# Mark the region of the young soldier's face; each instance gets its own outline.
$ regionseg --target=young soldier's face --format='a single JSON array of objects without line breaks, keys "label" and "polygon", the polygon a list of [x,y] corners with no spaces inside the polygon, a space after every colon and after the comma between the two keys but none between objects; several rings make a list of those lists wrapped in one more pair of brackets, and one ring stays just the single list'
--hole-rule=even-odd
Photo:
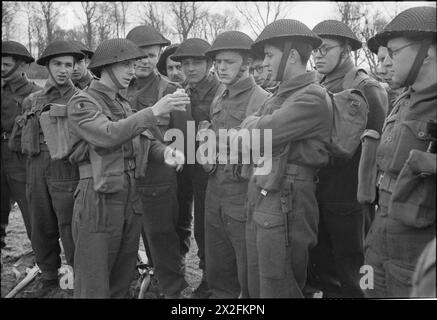
[{"label": "young soldier's face", "polygon": [[143,58],[137,61],[135,67],[135,74],[137,78],[144,78],[151,74],[155,69],[158,61],[161,49],[161,47],[157,45],[156,46],[152,46],[142,47],[141,49],[146,56]]},{"label": "young soldier's face", "polygon": [[219,78],[222,83],[227,84],[232,84],[235,80],[239,73],[243,65],[243,57],[238,52],[230,51],[221,51],[216,54],[215,59],[215,65],[217,72]]},{"label": "young soldier's face", "polygon": [[404,38],[396,38],[388,40],[387,46],[388,52],[393,64],[393,71],[392,82],[397,83],[404,83],[407,77],[418,51],[419,43],[415,43]]},{"label": "young soldier's face", "polygon": [[127,61],[119,62],[112,65],[111,64],[112,70],[112,71],[114,75],[123,88],[127,88],[133,77],[136,73],[136,64],[134,60],[129,60]]},{"label": "young soldier's face", "polygon": [[178,62],[171,60],[170,55],[166,60],[166,67],[167,75],[170,80],[171,81],[175,82],[180,83],[180,84],[184,82],[186,77],[182,71],[182,67],[180,62]]},{"label": "young soldier's face", "polygon": [[257,85],[262,85],[265,80],[266,80],[267,74],[264,70],[265,69],[263,66],[263,60],[259,59],[255,59],[252,64],[250,68],[250,72],[252,75]]},{"label": "young soldier's face", "polygon": [[73,68],[72,77],[71,77],[73,81],[75,81],[79,80],[84,77],[87,73],[87,67],[89,63],[89,59],[86,57],[76,62]]},{"label": "young soldier's face", "polygon": [[319,73],[324,74],[328,74],[332,72],[337,64],[340,58],[341,52],[342,54],[343,48],[341,42],[333,39],[322,38],[323,42],[319,48],[315,50],[315,52],[313,55],[316,68]]},{"label": "young soldier's face", "polygon": [[[1,74],[2,80],[6,81],[7,82],[15,78],[21,74],[24,63],[20,61],[18,61],[14,58],[10,56],[2,56],[1,61]],[[4,76],[5,75],[13,69],[16,63],[19,63],[20,65],[13,73],[6,78],[3,78]]]},{"label": "young soldier's face", "polygon": [[264,48],[264,52],[265,56],[263,63],[264,66],[266,70],[266,77],[269,77],[269,79],[276,80],[279,69],[279,65],[283,54],[281,50],[278,48],[274,46],[267,44],[266,44]]},{"label": "young soldier's face", "polygon": [[56,84],[61,85],[65,84],[71,77],[72,71],[73,73],[74,60],[73,56],[61,56],[50,59],[48,67],[50,71],[52,77]]},{"label": "young soldier's face", "polygon": [[378,49],[378,64],[376,68],[376,72],[379,78],[383,81],[390,85],[391,85],[392,81],[393,71],[393,66],[392,61],[388,54],[388,51],[386,47],[380,46]]},{"label": "young soldier's face", "polygon": [[206,59],[187,58],[187,59],[182,60],[182,70],[186,77],[189,83],[198,83],[204,78],[208,71],[208,64]]}]

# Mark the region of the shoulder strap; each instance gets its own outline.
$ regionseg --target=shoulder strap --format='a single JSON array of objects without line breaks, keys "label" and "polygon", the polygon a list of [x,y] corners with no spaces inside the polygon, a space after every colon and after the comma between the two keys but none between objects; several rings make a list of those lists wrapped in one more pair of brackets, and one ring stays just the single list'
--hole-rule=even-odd
[{"label": "shoulder strap", "polygon": [[363,82],[369,78],[366,71],[364,69],[358,68],[354,68],[346,74],[342,85],[344,90],[350,89],[353,88],[359,88],[359,87]]}]

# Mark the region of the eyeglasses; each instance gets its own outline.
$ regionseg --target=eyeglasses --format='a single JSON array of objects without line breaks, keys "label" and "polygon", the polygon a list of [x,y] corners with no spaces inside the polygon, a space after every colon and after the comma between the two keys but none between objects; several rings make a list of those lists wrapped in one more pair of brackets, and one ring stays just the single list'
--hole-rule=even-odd
[{"label": "eyeglasses", "polygon": [[394,53],[398,53],[399,52],[403,49],[413,45],[417,43],[412,42],[414,43],[410,43],[403,46],[397,49],[393,50],[389,48],[387,48],[389,57],[393,59]]},{"label": "eyeglasses", "polygon": [[252,72],[257,71],[257,73],[262,73],[264,69],[264,66],[262,65],[261,65],[254,67],[252,69],[252,67],[249,69],[250,73],[254,73]]},{"label": "eyeglasses", "polygon": [[336,47],[340,47],[342,45],[335,45],[330,47],[322,46],[313,50],[313,55],[316,55],[318,51],[322,57],[326,56],[327,53],[332,49]]}]

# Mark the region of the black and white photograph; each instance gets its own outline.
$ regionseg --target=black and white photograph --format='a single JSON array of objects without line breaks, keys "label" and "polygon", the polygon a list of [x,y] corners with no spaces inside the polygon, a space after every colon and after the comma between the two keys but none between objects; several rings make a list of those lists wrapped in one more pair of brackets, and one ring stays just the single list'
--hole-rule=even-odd
[{"label": "black and white photograph", "polygon": [[1,119],[1,300],[12,301],[125,299],[167,303],[159,311],[164,320],[185,316],[196,318],[241,316],[251,318],[273,314],[272,299],[341,300],[436,300],[436,206],[437,88],[436,1],[341,2],[337,1],[258,1],[134,2],[116,1],[74,2],[2,1]]}]

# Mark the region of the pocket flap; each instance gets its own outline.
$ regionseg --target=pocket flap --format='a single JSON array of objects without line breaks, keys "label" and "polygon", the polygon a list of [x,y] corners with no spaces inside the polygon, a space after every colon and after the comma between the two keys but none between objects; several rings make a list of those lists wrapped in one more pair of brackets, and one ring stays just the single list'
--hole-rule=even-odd
[{"label": "pocket flap", "polygon": [[49,115],[53,117],[66,117],[67,115],[67,107],[66,105],[56,104],[51,104]]},{"label": "pocket flap", "polygon": [[272,228],[277,226],[284,225],[284,217],[280,214],[275,214],[277,215],[256,211],[255,211],[253,215],[253,219],[258,225],[263,227],[266,228]]},{"label": "pocket flap", "polygon": [[405,121],[404,120],[403,125],[407,126],[412,132],[415,137],[420,140],[429,140],[429,138],[426,132],[427,124],[427,122],[423,121],[413,120],[409,120],[411,121]]}]

